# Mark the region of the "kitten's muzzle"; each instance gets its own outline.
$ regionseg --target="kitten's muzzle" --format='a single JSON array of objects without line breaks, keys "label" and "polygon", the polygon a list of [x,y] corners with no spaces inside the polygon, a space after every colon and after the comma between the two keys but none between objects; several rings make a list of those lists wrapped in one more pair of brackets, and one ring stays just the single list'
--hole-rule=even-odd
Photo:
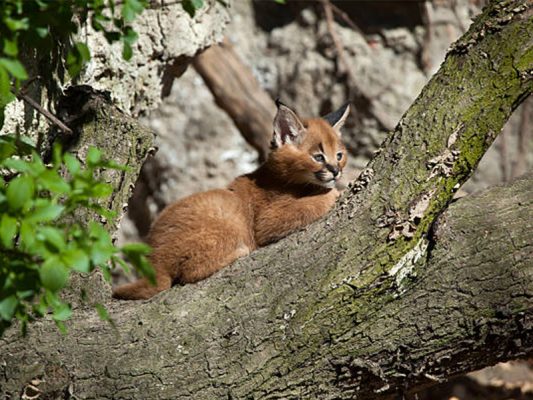
[{"label": "kitten's muzzle", "polygon": [[330,164],[326,164],[326,168],[333,176],[335,178],[339,175],[340,171],[340,169],[339,168],[334,166]]},{"label": "kitten's muzzle", "polygon": [[341,176],[341,170],[337,167],[332,166],[330,165],[326,165],[326,168],[319,171],[315,173],[315,177],[320,183],[322,185],[326,187],[333,187],[335,183]]}]

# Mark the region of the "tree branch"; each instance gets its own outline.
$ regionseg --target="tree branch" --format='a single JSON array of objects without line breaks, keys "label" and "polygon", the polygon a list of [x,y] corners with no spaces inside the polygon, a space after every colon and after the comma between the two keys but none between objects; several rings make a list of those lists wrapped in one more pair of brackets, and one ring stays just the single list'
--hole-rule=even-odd
[{"label": "tree branch", "polygon": [[[28,338],[22,338],[13,330],[1,340],[0,379],[1,395],[21,393],[24,385],[37,378],[43,381],[39,387],[46,396],[71,386],[73,394],[81,398],[193,398],[197,399],[236,398],[320,398],[325,397],[379,399],[398,391],[407,391],[443,380],[451,376],[503,360],[529,354],[533,351],[533,239],[530,234],[533,228],[533,174],[508,186],[494,188],[480,195],[464,198],[454,204],[440,217],[428,246],[417,263],[406,262],[390,275],[396,286],[383,292],[375,285],[370,300],[365,291],[352,287],[345,295],[343,308],[314,309],[312,315],[302,302],[303,289],[311,290],[310,278],[339,256],[323,251],[304,255],[292,236],[290,249],[280,243],[262,250],[203,283],[172,289],[147,302],[115,302],[108,307],[117,329],[99,320],[93,310],[80,311],[70,323],[68,336],[61,335],[52,324],[45,321],[32,324]],[[312,317],[320,319],[313,333],[308,328]],[[487,219],[487,209],[492,210],[493,217]],[[328,283],[322,290],[332,290]],[[328,319],[333,313],[338,319]]]},{"label": "tree branch", "polygon": [[275,104],[266,91],[262,89],[249,68],[240,60],[230,43],[226,40],[222,44],[212,46],[195,57],[193,63],[195,70],[201,75],[214,97],[217,105],[227,112],[247,142],[258,151],[260,161],[264,161],[270,150],[270,143],[272,132],[272,121],[276,111]]},{"label": "tree branch", "polygon": [[73,133],[71,129],[49,111],[45,109],[37,102],[30,97],[22,91],[16,92],[12,91],[16,96],[19,99],[24,101],[32,107],[38,112],[59,128],[64,133],[70,135]]},{"label": "tree branch", "polygon": [[146,302],[116,302],[109,305],[117,330],[100,322],[93,311],[80,311],[69,324],[70,334],[62,337],[48,320],[32,324],[28,338],[20,338],[13,329],[0,341],[0,385],[4,393],[15,395],[36,376],[47,383],[38,387],[49,396],[68,391],[81,398],[307,398],[383,398],[460,373],[533,351],[533,239],[530,234],[533,222],[532,177],[453,204],[436,222],[451,200],[454,191],[466,180],[515,107],[533,90],[532,70],[533,16],[528,0],[493,1],[448,55],[446,61],[383,144],[380,152],[351,186],[328,217],[275,244],[258,251],[199,284],[176,287]]}]

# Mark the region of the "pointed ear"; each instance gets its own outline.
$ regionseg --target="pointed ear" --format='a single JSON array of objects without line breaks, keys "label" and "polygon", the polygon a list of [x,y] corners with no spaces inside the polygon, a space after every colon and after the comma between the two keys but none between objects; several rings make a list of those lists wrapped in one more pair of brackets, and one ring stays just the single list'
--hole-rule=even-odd
[{"label": "pointed ear", "polygon": [[273,122],[274,130],[272,145],[275,148],[287,143],[294,143],[305,131],[305,127],[294,111],[282,103],[277,98],[276,103],[278,110]]},{"label": "pointed ear", "polygon": [[340,134],[340,130],[344,124],[349,113],[350,109],[350,103],[348,102],[343,104],[339,109],[326,115],[327,116],[321,117],[324,119]]}]

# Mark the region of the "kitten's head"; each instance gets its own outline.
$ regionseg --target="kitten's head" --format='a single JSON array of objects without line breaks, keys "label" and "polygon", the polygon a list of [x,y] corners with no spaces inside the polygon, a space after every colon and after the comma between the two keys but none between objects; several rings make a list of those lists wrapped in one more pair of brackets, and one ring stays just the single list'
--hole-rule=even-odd
[{"label": "kitten's head", "polygon": [[327,188],[333,188],[341,176],[342,170],[346,164],[347,158],[345,146],[341,143],[341,134],[340,129],[343,125],[349,112],[349,104],[347,103],[335,111],[322,118],[316,118],[301,120],[295,112],[277,100],[278,110],[274,120],[274,133],[272,141],[272,151],[269,158],[280,177],[290,183],[303,184],[311,184]]}]

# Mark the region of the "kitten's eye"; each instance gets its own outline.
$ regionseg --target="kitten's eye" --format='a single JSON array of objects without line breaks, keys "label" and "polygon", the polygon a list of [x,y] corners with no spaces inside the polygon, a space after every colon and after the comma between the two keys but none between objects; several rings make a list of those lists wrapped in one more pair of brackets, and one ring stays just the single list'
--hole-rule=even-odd
[{"label": "kitten's eye", "polygon": [[313,159],[318,162],[321,163],[325,162],[325,157],[321,154],[315,154],[314,156],[313,154]]},{"label": "kitten's eye", "polygon": [[342,152],[338,152],[336,156],[337,160],[339,161],[343,158],[343,154]]}]

